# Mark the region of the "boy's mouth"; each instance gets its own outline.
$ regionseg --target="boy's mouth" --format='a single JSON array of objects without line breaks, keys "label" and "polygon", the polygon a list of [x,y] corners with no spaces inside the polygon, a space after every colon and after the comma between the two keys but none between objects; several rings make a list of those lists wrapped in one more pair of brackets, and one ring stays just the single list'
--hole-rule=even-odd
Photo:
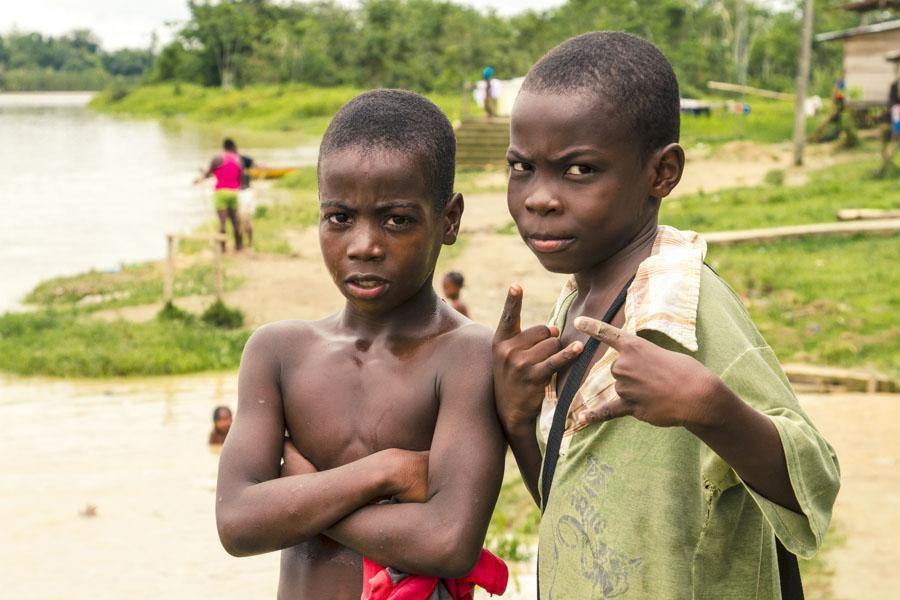
[{"label": "boy's mouth", "polygon": [[559,252],[564,250],[574,243],[575,238],[569,237],[556,237],[547,235],[537,234],[526,238],[527,244],[536,252],[544,254]]},{"label": "boy's mouth", "polygon": [[366,300],[375,298],[382,294],[387,288],[388,282],[382,278],[372,275],[362,274],[364,275],[355,275],[348,277],[345,281],[348,292],[352,295],[357,298]]}]

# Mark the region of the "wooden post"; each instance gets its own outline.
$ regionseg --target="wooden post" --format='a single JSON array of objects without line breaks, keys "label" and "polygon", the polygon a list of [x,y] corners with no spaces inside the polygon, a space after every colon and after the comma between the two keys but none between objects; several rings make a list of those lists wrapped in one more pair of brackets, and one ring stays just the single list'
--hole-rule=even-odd
[{"label": "wooden post", "polygon": [[171,234],[167,234],[166,239],[166,260],[164,274],[164,282],[163,299],[164,303],[168,303],[172,301],[174,296],[175,260],[175,237]]},{"label": "wooden post", "polygon": [[463,84],[462,98],[461,117],[461,121],[464,122],[468,119],[469,113],[469,103],[471,95],[470,92],[471,88],[469,83],[467,82]]},{"label": "wooden post", "polygon": [[214,258],[215,291],[217,300],[222,300],[223,290],[222,256],[222,245],[218,239],[214,237],[212,243]]},{"label": "wooden post", "polygon": [[805,103],[807,87],[809,79],[811,46],[813,22],[814,0],[804,0],[803,19],[803,26],[801,38],[800,52],[795,93],[795,114],[793,143],[794,141],[794,165],[799,166],[803,164],[803,156],[805,141]]}]

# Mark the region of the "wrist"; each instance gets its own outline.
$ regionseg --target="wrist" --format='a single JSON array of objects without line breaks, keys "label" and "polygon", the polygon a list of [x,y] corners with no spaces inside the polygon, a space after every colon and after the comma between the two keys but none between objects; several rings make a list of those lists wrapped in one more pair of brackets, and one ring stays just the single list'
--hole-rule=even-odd
[{"label": "wrist", "polygon": [[537,419],[539,415],[539,411],[533,412],[528,412],[515,411],[506,413],[500,415],[501,424],[507,435],[513,437],[525,435],[534,435]]},{"label": "wrist", "polygon": [[385,449],[369,456],[374,461],[372,472],[376,474],[375,486],[376,490],[376,496],[380,498],[387,498],[396,495],[402,488],[402,478],[403,470],[399,464],[399,458],[395,449]]}]

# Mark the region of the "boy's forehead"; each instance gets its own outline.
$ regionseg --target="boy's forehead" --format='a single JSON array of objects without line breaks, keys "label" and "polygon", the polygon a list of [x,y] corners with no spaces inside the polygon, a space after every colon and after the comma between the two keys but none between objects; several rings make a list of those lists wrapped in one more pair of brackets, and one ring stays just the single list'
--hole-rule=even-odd
[{"label": "boy's forehead", "polygon": [[389,182],[395,181],[407,184],[414,181],[424,183],[422,158],[413,152],[400,149],[378,147],[350,146],[329,152],[319,163],[319,176],[323,182],[350,177],[357,179],[376,179]]},{"label": "boy's forehead", "polygon": [[548,117],[563,120],[578,121],[580,128],[595,122],[621,121],[623,116],[620,104],[604,95],[600,95],[593,91],[575,89],[567,92],[525,90],[518,95],[511,114],[511,120],[514,125],[525,126],[535,122],[545,122]]},{"label": "boy's forehead", "polygon": [[607,142],[620,143],[635,136],[628,134],[628,119],[622,110],[621,103],[609,99],[594,92],[575,90],[571,92],[539,91],[527,90],[519,94],[511,115],[511,144],[537,141],[549,146],[590,144],[603,146]]}]

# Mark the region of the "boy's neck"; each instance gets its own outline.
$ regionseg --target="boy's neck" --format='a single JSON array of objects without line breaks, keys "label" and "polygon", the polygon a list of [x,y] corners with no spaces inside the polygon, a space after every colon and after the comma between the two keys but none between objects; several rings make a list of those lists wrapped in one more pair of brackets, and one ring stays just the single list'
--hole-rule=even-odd
[{"label": "boy's neck", "polygon": [[400,305],[383,312],[361,310],[351,302],[347,302],[340,316],[340,325],[362,337],[371,338],[382,336],[393,337],[397,336],[405,337],[415,332],[420,335],[428,332],[428,326],[440,309],[441,301],[433,288],[430,277],[416,293]]},{"label": "boy's neck", "polygon": [[593,295],[604,296],[619,290],[610,291],[612,287],[624,284],[636,272],[639,265],[651,254],[657,233],[657,222],[655,218],[646,224],[629,242],[609,258],[587,270],[574,274],[580,298],[585,299]]}]

